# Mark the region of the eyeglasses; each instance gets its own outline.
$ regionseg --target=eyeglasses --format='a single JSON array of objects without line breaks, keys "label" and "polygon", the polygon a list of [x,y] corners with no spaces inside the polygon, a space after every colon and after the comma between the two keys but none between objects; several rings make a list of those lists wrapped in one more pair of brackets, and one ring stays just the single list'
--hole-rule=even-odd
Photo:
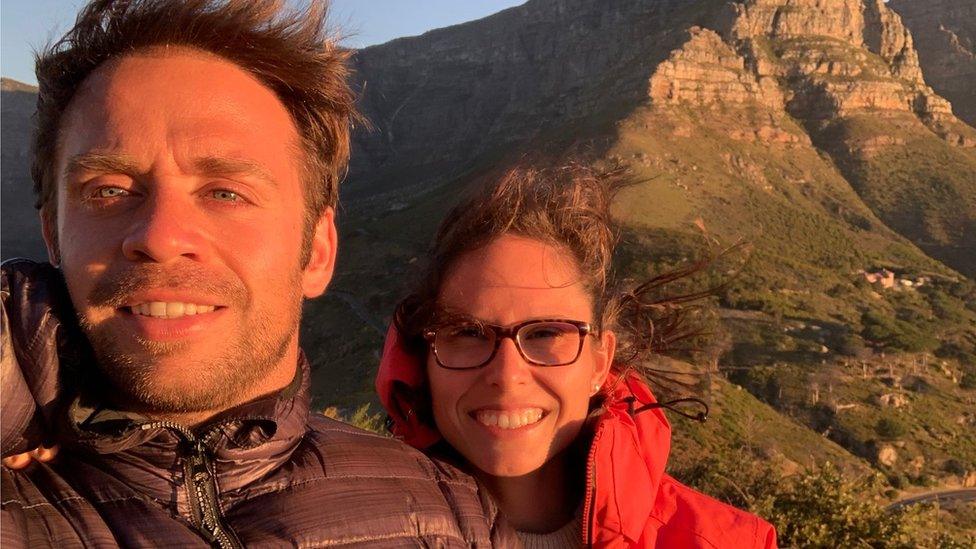
[{"label": "eyeglasses", "polygon": [[572,364],[580,357],[585,336],[594,334],[593,327],[587,322],[560,319],[529,320],[509,327],[470,322],[457,323],[426,331],[423,336],[430,344],[437,364],[445,369],[460,370],[475,369],[485,366],[494,358],[503,339],[511,338],[524,361],[537,366],[560,366]]}]

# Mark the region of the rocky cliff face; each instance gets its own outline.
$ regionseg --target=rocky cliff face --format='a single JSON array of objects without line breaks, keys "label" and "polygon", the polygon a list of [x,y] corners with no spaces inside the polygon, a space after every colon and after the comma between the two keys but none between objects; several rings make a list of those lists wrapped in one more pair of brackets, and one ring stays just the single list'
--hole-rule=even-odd
[{"label": "rocky cliff face", "polygon": [[[820,123],[863,112],[894,114],[913,114],[933,131],[957,145],[976,146],[976,134],[960,126],[952,114],[950,105],[925,84],[911,36],[897,14],[888,9],[881,0],[750,0],[733,4],[735,13],[729,20],[718,25],[718,33],[693,30],[689,41],[657,68],[650,85],[650,99],[660,102],[686,102],[705,105],[754,101],[774,110],[785,107],[795,118]],[[729,85],[730,71],[734,71],[738,87]]]},{"label": "rocky cliff face", "polygon": [[725,4],[720,0],[687,1],[683,0],[534,0],[473,23],[432,31],[419,37],[399,40],[359,51],[354,59],[362,94],[361,107],[374,127],[357,133],[348,191],[354,195],[427,181],[429,173],[453,174],[468,168],[474,158],[528,140],[547,129],[586,119],[606,119],[645,100],[647,81],[655,66],[685,39],[689,26],[710,24]]},{"label": "rocky cliff face", "polygon": [[892,0],[886,5],[900,15],[905,24],[911,31],[926,80],[939,94],[950,101],[957,116],[972,126],[976,126],[976,3],[969,0]]},{"label": "rocky cliff face", "polygon": [[785,109],[785,100],[778,84],[774,79],[751,69],[746,59],[720,37],[715,31],[693,27],[690,31],[690,39],[678,50],[674,51],[668,59],[660,64],[650,80],[649,95],[652,100],[664,104],[677,105],[688,103],[703,106],[758,104],[771,109]]},{"label": "rocky cliff face", "polygon": [[[735,3],[727,18],[716,20],[714,30],[691,28],[688,40],[657,67],[647,86],[651,105],[677,129],[676,135],[688,135],[696,125],[700,135],[718,131],[746,141],[811,143],[831,157],[854,188],[883,221],[937,257],[970,274],[976,269],[976,202],[976,131],[954,116],[950,104],[926,84],[910,32],[882,0],[747,0]],[[935,182],[949,201],[935,200],[927,182]],[[715,113],[738,110],[740,115],[723,118]],[[948,160],[948,170],[934,169],[935,164]],[[800,122],[802,131],[789,128],[791,120]],[[709,118],[705,123],[694,122],[703,115]],[[934,154],[944,160],[927,159]]]}]

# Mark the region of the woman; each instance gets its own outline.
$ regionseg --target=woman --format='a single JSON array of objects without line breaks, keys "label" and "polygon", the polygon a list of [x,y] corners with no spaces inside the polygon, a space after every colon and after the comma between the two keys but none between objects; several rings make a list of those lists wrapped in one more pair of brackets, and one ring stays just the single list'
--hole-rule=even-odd
[{"label": "woman", "polygon": [[[609,211],[614,176],[602,176],[580,167],[512,170],[454,209],[443,223],[435,239],[430,264],[421,284],[398,308],[394,325],[389,331],[376,386],[391,419],[391,431],[406,442],[429,452],[454,457],[488,487],[526,547],[775,547],[775,532],[767,522],[687,488],[664,473],[670,442],[670,426],[641,375],[642,352],[659,348],[680,334],[680,324],[670,314],[654,314],[638,290],[618,298],[611,289],[610,268],[614,240]],[[651,321],[656,317],[670,328],[655,332]]]}]

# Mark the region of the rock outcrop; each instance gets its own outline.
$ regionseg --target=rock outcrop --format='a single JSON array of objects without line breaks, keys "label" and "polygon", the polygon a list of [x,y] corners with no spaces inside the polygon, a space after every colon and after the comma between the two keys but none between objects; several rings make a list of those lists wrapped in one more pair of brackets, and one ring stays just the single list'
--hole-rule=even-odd
[{"label": "rock outcrop", "polygon": [[809,121],[826,121],[867,111],[912,114],[933,131],[955,145],[976,146],[976,136],[953,127],[956,123],[950,104],[925,84],[911,35],[897,14],[887,8],[882,0],[747,0],[733,4],[734,15],[718,27],[718,32],[694,29],[689,40],[658,67],[650,82],[650,98],[665,103],[686,102],[705,106],[757,102],[770,109],[780,109],[785,105],[793,117]]},{"label": "rock outcrop", "polygon": [[707,27],[724,12],[725,0],[632,0],[612,3],[601,0],[533,0],[478,21],[438,30],[357,51],[354,64],[362,91],[361,107],[374,129],[357,132],[347,192],[356,196],[417,184],[429,186],[431,172],[451,176],[471,168],[472,161],[533,139],[546,129],[587,120],[609,121],[645,101],[647,82],[655,67],[687,38],[687,29],[695,25]]},{"label": "rock outcrop", "polygon": [[687,103],[706,106],[756,104],[772,109],[782,109],[785,105],[783,96],[776,81],[769,77],[758,75],[747,67],[746,59],[725,42],[715,31],[695,27],[689,30],[691,38],[678,50],[674,51],[668,59],[660,64],[650,80],[649,95],[653,102],[668,105]]}]

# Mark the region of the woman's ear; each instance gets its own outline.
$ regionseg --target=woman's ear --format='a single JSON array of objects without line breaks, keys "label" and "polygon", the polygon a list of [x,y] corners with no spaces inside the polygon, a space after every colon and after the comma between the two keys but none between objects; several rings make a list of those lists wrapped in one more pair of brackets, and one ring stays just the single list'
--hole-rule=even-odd
[{"label": "woman's ear", "polygon": [[611,330],[605,330],[600,334],[599,344],[595,351],[595,356],[596,360],[592,380],[592,386],[598,389],[602,387],[610,371],[614,357],[617,339],[615,333]]}]

